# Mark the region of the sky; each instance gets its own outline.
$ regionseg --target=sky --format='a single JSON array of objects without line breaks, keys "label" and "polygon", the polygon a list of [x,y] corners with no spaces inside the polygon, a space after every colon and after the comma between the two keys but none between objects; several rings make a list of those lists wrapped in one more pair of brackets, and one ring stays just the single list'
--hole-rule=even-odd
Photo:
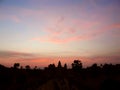
[{"label": "sky", "polygon": [[0,0],[0,64],[8,66],[12,66],[15,62],[19,62],[22,66],[29,65],[33,67],[35,66],[44,67],[51,63],[55,63],[56,65],[59,60],[63,63],[61,64],[67,63],[70,68],[72,61],[78,59],[82,61],[84,66],[88,66],[94,63],[114,63],[112,64],[120,63],[120,0]]}]

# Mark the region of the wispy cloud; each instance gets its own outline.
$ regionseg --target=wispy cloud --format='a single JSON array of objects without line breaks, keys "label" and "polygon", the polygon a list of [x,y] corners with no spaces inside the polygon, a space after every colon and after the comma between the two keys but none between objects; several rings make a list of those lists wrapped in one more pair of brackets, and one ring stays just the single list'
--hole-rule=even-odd
[{"label": "wispy cloud", "polygon": [[29,53],[25,53],[12,51],[0,51],[0,57],[6,58],[11,57],[19,57],[17,58],[23,57],[25,58],[28,57],[26,58],[30,57],[34,57],[36,55]]},{"label": "wispy cloud", "polygon": [[[31,40],[33,40],[41,42],[45,42],[60,43],[67,43],[77,41],[90,40],[95,38],[96,37],[101,35],[102,34],[106,32],[110,32],[111,30],[115,30],[120,28],[120,23],[108,23],[104,25],[102,22],[104,21],[99,22],[95,21],[92,22],[88,20],[89,21],[81,20],[82,21],[78,20],[69,19],[70,22],[66,22],[65,17],[62,17],[57,20],[59,21],[56,21],[53,27],[50,27],[43,31],[47,32],[46,33],[46,35],[45,36],[37,37],[36,37]],[[68,24],[71,23],[72,23],[72,25]]]}]

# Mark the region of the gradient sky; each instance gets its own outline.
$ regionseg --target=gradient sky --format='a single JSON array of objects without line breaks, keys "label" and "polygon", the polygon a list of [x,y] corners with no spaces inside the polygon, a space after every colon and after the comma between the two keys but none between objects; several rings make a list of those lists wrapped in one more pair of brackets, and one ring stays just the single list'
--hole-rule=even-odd
[{"label": "gradient sky", "polygon": [[89,65],[93,63],[120,63],[120,0],[0,0],[0,63],[10,67],[13,63],[18,62],[23,66],[27,64],[33,66],[37,65],[41,67],[46,66],[51,63],[57,63],[60,59],[64,65],[66,62],[70,67],[70,65],[74,59],[79,59],[83,62],[84,66]]}]

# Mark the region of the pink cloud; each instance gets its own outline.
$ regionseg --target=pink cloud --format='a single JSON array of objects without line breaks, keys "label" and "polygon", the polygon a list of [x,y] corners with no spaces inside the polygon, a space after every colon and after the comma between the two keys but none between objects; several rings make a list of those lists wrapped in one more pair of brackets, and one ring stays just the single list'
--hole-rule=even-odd
[{"label": "pink cloud", "polygon": [[[97,7],[97,8],[99,12],[93,15],[93,14],[86,12],[86,9],[83,4],[83,6],[79,6],[80,9],[81,7],[79,14],[77,15],[81,14],[79,15],[85,18],[82,19],[81,17],[79,18],[72,18],[69,14],[69,13],[65,16],[59,15],[60,17],[56,19],[56,15],[55,17],[54,12],[50,13],[49,11],[45,10],[36,10],[21,8],[13,9],[15,10],[19,13],[23,20],[24,18],[22,17],[33,18],[37,20],[39,20],[41,19],[41,15],[46,19],[45,22],[47,23],[46,26],[46,27],[48,27],[43,30],[46,34],[45,36],[39,37],[34,37],[32,40],[40,41],[45,42],[62,43],[67,43],[75,41],[88,40],[92,39],[111,29],[114,28],[118,28],[120,27],[119,24],[112,24],[111,26],[109,22],[108,24],[108,19],[109,21],[111,13],[113,13],[113,9],[111,12],[108,7],[104,9],[106,10],[104,11],[102,9]],[[6,16],[10,19],[18,23],[22,21],[19,17],[15,15],[10,15],[12,16]],[[109,16],[106,12],[105,11],[107,11],[109,12]],[[95,4],[94,2],[93,0],[93,4]],[[103,11],[106,15],[104,15]],[[49,19],[53,18],[52,19],[52,20]],[[33,24],[34,23],[30,24],[33,25]],[[113,8],[112,6],[111,8]],[[81,13],[82,11],[82,15]],[[108,17],[106,16],[108,15]],[[47,20],[46,18],[47,16]],[[105,22],[107,23],[104,23]]]},{"label": "pink cloud", "polygon": [[[94,29],[89,31],[87,30],[88,31],[83,34],[78,33],[80,34],[76,34],[80,31],[73,28],[71,29],[68,27],[64,27],[66,28],[60,31],[56,31],[56,29],[49,29],[46,31],[48,34],[48,36],[46,36],[34,38],[32,40],[43,42],[47,42],[58,43],[67,43],[77,41],[89,40],[93,39],[98,36],[99,36],[104,33],[107,32],[108,32],[114,29],[115,30],[118,28],[120,28],[120,24],[119,23],[117,24],[112,24],[107,26],[101,27],[99,30],[98,28],[94,30]],[[94,22],[93,24],[90,25],[94,26]]]}]

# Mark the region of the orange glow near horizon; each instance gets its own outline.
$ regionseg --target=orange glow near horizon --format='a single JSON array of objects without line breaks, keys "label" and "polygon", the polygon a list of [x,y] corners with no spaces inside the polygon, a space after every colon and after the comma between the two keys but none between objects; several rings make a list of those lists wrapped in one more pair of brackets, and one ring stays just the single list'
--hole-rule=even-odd
[{"label": "orange glow near horizon", "polygon": [[93,65],[91,64],[97,63],[98,65],[108,63],[109,60],[109,63],[114,63],[112,64],[120,63],[120,62],[116,60],[116,62],[113,61],[118,58],[114,57],[93,57],[95,58],[88,57],[90,58],[86,57],[57,57],[51,58],[47,57],[49,58],[37,58],[33,59],[35,58],[31,59],[24,59],[26,60],[20,59],[16,59],[15,61],[15,58],[10,58],[8,59],[12,61],[10,62],[5,62],[5,61],[3,58],[4,61],[0,64],[2,64],[8,67],[12,67],[14,63],[20,63],[20,65],[24,67],[24,66],[29,65],[33,68],[36,66],[40,68],[42,68],[46,67],[50,64],[53,64],[54,63],[56,67],[58,65],[58,61],[62,61],[61,62],[64,67],[65,62],[68,66],[68,68],[71,68],[71,65],[74,60],[80,60],[82,62],[83,66],[83,67],[87,67]]}]

